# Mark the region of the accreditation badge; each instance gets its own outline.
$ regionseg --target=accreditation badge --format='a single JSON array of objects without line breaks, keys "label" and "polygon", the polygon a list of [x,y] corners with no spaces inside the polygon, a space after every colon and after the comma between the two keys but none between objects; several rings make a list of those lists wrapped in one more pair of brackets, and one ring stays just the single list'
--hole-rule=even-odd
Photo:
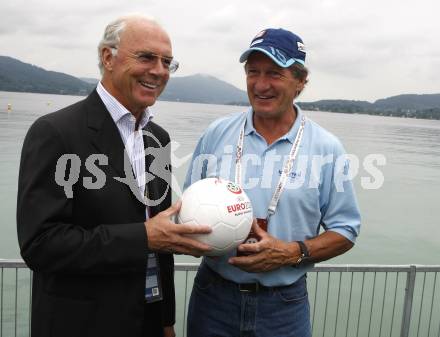
[{"label": "accreditation badge", "polygon": [[155,253],[149,253],[148,256],[145,292],[145,298],[147,303],[151,303],[159,301],[163,299],[162,293],[162,289],[160,280],[159,275],[159,268],[158,259]]}]

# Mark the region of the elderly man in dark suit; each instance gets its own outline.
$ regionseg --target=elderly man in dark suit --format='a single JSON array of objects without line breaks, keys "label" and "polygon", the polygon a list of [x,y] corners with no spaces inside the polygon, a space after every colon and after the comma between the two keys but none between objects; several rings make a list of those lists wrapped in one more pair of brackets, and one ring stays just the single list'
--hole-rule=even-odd
[{"label": "elderly man in dark suit", "polygon": [[102,79],[95,90],[84,100],[54,113],[39,118],[31,127],[24,141],[20,167],[17,212],[18,236],[23,259],[33,271],[32,337],[109,337],[174,336],[175,306],[172,252],[202,256],[210,247],[184,236],[189,233],[207,233],[211,230],[206,226],[175,225],[170,219],[179,209],[179,203],[171,206],[170,177],[170,139],[167,132],[151,120],[152,116],[149,110],[163,90],[171,73],[177,69],[178,63],[173,59],[170,39],[165,31],[153,20],[142,16],[132,15],[118,19],[108,25],[98,49]]}]

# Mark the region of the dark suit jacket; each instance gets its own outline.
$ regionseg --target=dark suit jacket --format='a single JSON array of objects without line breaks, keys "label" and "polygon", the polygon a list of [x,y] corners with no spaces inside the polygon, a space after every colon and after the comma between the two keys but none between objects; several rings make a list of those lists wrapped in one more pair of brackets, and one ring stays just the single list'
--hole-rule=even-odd
[{"label": "dark suit jacket", "polygon": [[[145,205],[139,202],[128,186],[112,177],[124,177],[124,146],[118,129],[95,90],[84,100],[54,113],[39,118],[29,129],[23,145],[19,177],[17,212],[17,228],[22,257],[33,272],[32,337],[141,336],[145,309],[144,294],[148,247],[145,226]],[[155,320],[146,324],[173,325],[175,320],[175,304],[172,254],[159,254],[164,299],[161,304],[162,322]],[[75,154],[81,161],[78,180],[73,187],[73,198],[67,198],[64,188],[55,181],[57,160],[64,154]],[[150,149],[162,156],[160,162],[168,163],[166,172],[170,173],[169,134],[155,123],[149,122],[146,128],[155,137],[143,140],[150,148],[146,150],[147,172],[152,160],[148,155]],[[163,175],[148,182],[147,189],[151,199],[158,199],[166,192],[166,196],[160,204],[150,208],[152,216],[169,207],[171,199],[169,174],[165,180]],[[106,180],[104,186],[98,189],[88,189],[84,187],[84,178],[88,178],[93,184],[98,178],[85,167],[86,159],[92,154],[104,154],[108,159],[108,166],[94,162],[105,174]],[[60,177],[64,180],[69,180],[67,174]],[[76,165],[70,165],[74,172]]]}]

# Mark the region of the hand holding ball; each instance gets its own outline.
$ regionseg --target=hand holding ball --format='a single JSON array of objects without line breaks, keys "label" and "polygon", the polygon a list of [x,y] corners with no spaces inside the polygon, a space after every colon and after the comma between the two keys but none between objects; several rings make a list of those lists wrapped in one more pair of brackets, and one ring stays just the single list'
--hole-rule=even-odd
[{"label": "hand holding ball", "polygon": [[191,224],[208,225],[212,227],[212,232],[208,234],[204,234],[190,235],[195,239],[206,244],[210,245],[213,249],[208,255],[216,256],[223,255],[229,251],[234,249],[245,240],[250,231],[253,219],[253,214],[251,202],[243,190],[235,183],[217,178],[206,178],[191,185],[182,195],[182,205],[180,211],[177,216],[177,222]]}]

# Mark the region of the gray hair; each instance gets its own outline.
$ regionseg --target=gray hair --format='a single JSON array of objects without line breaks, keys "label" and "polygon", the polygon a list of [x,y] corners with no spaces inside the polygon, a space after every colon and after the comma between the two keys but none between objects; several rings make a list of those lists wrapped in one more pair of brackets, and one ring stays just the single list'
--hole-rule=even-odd
[{"label": "gray hair", "polygon": [[[151,17],[140,14],[131,14],[129,15],[123,16],[111,22],[107,25],[105,29],[104,34],[98,45],[98,58],[99,62],[98,64],[101,75],[103,75],[104,71],[104,66],[102,62],[102,52],[105,47],[119,47],[121,33],[123,32],[126,27],[127,22],[132,20],[139,19],[147,20],[152,22],[156,21]],[[113,56],[117,55],[117,50],[112,49]]]},{"label": "gray hair", "polygon": [[[307,68],[299,62],[296,62],[291,66],[289,68],[292,73],[293,77],[299,80],[304,82],[304,87],[308,82],[308,78],[309,72]],[[303,90],[299,90],[297,93],[295,98],[299,96]]]}]

